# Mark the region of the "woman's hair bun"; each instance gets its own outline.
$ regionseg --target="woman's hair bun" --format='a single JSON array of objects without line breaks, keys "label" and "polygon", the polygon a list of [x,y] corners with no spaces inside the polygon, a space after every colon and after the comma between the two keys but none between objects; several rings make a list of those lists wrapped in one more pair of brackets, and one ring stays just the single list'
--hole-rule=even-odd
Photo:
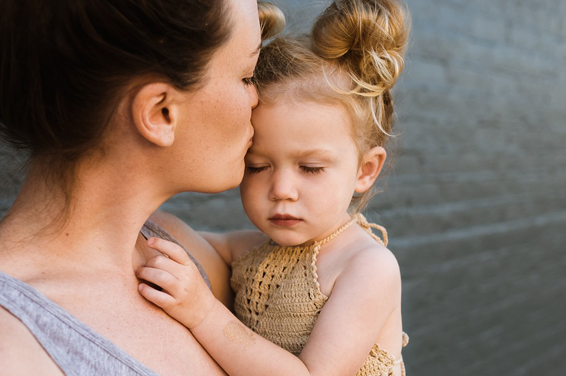
[{"label": "woman's hair bun", "polygon": [[282,11],[276,6],[270,3],[259,1],[258,4],[258,10],[261,28],[261,36],[262,40],[268,39],[276,35],[282,31],[285,26],[285,17]]},{"label": "woman's hair bun", "polygon": [[336,59],[341,67],[345,68],[354,81],[358,84],[359,94],[373,96],[380,95],[394,85],[404,66],[404,55],[408,41],[410,26],[409,14],[404,4],[397,0],[335,0],[319,17],[315,23],[311,35],[311,41],[313,50],[322,57],[331,60]]}]

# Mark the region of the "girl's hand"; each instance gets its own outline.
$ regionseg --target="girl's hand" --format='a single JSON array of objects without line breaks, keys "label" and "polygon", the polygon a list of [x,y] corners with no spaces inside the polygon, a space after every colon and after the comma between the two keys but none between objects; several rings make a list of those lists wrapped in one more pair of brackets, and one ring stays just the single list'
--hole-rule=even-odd
[{"label": "girl's hand", "polygon": [[[152,237],[147,240],[148,246],[163,253],[148,260],[146,265],[136,270],[136,276],[142,281],[139,286],[140,294],[149,301],[161,307],[164,311],[190,329],[201,323],[213,306],[216,300],[201,276],[197,267],[191,260],[183,248],[174,243],[161,239]],[[158,286],[153,288],[150,284]]]}]

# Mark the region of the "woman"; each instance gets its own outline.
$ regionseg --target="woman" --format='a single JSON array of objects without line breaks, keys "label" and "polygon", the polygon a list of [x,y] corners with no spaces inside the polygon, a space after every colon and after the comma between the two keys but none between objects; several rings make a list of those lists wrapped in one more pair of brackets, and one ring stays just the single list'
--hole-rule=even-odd
[{"label": "woman", "polygon": [[[251,81],[261,42],[257,6],[255,0],[179,1],[166,0],[138,1],[33,1],[5,0],[0,5],[1,94],[0,118],[2,138],[15,146],[30,151],[29,171],[16,201],[0,225],[0,363],[5,374],[79,375],[219,375],[224,373],[186,329],[138,294],[135,272],[155,252],[146,246],[144,236],[165,235],[161,229],[143,222],[168,198],[181,191],[218,192],[237,186],[244,172],[244,156],[254,135],[249,116],[258,99]],[[205,265],[215,269],[218,257],[188,235],[182,240],[191,242],[191,251]],[[221,296],[227,277],[220,271],[208,276],[215,292]]]}]

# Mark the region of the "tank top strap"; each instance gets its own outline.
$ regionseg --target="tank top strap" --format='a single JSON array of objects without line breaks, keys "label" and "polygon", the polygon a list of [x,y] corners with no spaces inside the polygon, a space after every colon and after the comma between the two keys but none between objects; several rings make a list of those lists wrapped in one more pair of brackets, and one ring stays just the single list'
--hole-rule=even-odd
[{"label": "tank top strap", "polygon": [[93,330],[33,287],[0,271],[0,305],[23,323],[46,352],[66,375],[96,376],[101,375],[147,376],[159,376],[125,352],[109,340]]}]

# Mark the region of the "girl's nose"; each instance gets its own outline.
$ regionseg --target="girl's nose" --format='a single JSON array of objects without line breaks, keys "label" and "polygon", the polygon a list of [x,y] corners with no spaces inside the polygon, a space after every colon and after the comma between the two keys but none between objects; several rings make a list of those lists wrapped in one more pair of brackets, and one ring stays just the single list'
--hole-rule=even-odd
[{"label": "girl's nose", "polygon": [[298,190],[294,181],[292,174],[281,171],[276,171],[272,176],[271,186],[270,193],[270,199],[275,201],[284,200],[296,201],[298,198]]}]

